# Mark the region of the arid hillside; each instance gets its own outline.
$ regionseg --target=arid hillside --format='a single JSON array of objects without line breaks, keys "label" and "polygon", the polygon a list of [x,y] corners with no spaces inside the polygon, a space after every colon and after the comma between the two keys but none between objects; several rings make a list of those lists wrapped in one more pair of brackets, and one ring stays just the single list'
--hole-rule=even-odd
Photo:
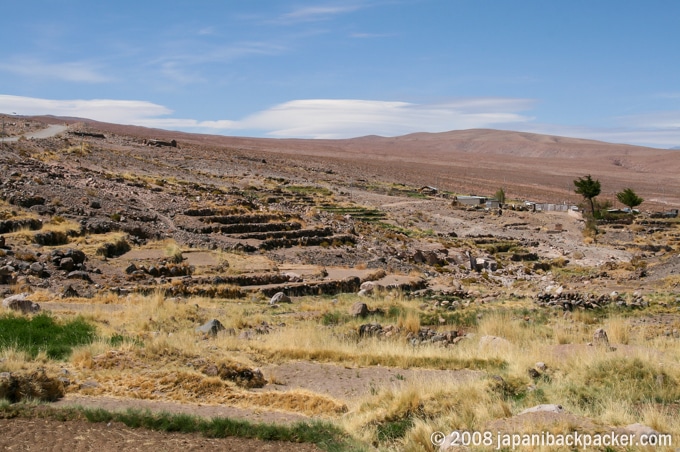
[{"label": "arid hillside", "polygon": [[[378,176],[391,182],[438,186],[440,190],[490,195],[503,185],[510,197],[547,202],[578,202],[579,197],[573,193],[573,180],[588,173],[602,182],[602,197],[615,202],[615,193],[630,186],[647,201],[646,207],[680,206],[680,151],[668,150],[528,133],[480,129],[433,133],[419,133],[391,138],[372,136],[341,140],[267,139],[194,134],[86,121],[88,128],[147,138],[175,139],[186,145],[234,149],[255,153],[273,153],[291,160],[318,161],[345,176],[358,179]],[[83,122],[72,118],[40,118],[55,122]]]}]

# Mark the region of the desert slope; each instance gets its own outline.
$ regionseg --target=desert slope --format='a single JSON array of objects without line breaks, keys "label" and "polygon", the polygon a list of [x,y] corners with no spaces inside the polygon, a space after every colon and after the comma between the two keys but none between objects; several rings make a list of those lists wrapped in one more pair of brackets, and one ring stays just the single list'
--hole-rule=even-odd
[{"label": "desert slope", "polygon": [[602,181],[603,196],[615,202],[615,193],[629,186],[647,201],[646,205],[655,208],[680,205],[680,151],[669,150],[531,133],[483,129],[462,130],[439,133],[417,133],[395,137],[368,136],[350,139],[329,140],[252,138],[188,133],[67,118],[41,117],[51,122],[83,122],[92,130],[135,136],[142,138],[176,139],[184,149],[196,146],[215,149],[226,148],[260,154],[278,154],[289,160],[315,161],[348,177],[370,179],[378,176],[405,183],[435,185],[442,189],[466,193],[492,194],[501,185],[513,197],[552,202],[576,202],[580,199],[573,192],[573,179],[588,174]]}]

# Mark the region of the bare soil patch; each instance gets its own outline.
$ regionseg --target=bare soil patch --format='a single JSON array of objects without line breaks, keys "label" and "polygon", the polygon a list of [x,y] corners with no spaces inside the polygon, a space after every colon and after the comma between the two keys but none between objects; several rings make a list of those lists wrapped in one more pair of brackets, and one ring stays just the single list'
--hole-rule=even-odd
[{"label": "bare soil patch", "polygon": [[396,387],[416,381],[424,384],[428,381],[441,380],[457,381],[461,382],[480,377],[482,372],[467,370],[427,370],[378,367],[346,367],[330,364],[323,364],[300,361],[285,363],[280,365],[263,367],[263,372],[278,383],[266,390],[286,391],[300,388],[323,394],[349,402],[383,388],[391,386]]},{"label": "bare soil patch", "polygon": [[320,450],[315,445],[230,437],[217,439],[206,438],[196,434],[170,433],[158,432],[142,429],[132,429],[120,423],[91,423],[84,421],[60,421],[41,419],[14,419],[10,420],[0,419],[0,429],[3,433],[0,437],[0,448],[7,451],[71,451],[75,452],[98,451],[165,451],[227,450],[236,452],[257,451],[311,452]]}]

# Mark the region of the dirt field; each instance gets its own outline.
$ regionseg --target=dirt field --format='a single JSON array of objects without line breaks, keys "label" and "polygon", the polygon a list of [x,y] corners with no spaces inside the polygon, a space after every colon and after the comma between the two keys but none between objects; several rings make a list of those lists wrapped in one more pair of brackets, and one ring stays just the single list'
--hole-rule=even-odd
[{"label": "dirt field", "polygon": [[238,438],[210,439],[196,434],[164,433],[140,429],[132,429],[120,423],[91,423],[83,421],[61,421],[38,419],[17,419],[13,420],[0,420],[0,449],[8,451],[52,451],[57,452],[70,451],[74,452],[107,451],[196,451],[209,449],[239,452],[261,451],[304,452],[313,452],[321,450],[312,445]]}]

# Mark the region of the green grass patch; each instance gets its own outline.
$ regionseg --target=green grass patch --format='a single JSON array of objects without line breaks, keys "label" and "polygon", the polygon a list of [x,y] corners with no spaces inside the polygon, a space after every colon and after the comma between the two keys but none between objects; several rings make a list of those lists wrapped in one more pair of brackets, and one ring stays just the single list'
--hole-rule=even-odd
[{"label": "green grass patch", "polygon": [[426,199],[429,197],[425,194],[420,192],[415,191],[417,192],[407,192],[406,195],[407,197],[419,199]]},{"label": "green grass patch", "polygon": [[338,311],[331,311],[323,314],[321,318],[321,323],[326,326],[334,325],[338,325],[342,323],[346,323],[350,319],[349,315],[342,313]]},{"label": "green grass patch", "polygon": [[145,344],[139,339],[131,337],[126,335],[115,334],[109,339],[109,343],[114,347],[118,347],[124,344],[130,344],[141,347]]},{"label": "green grass patch", "polygon": [[411,416],[408,416],[403,418],[390,421],[386,421],[379,424],[376,427],[377,438],[380,443],[393,442],[404,437],[409,429],[413,426],[413,420]]},{"label": "green grass patch", "polygon": [[95,327],[81,318],[77,318],[67,323],[62,324],[58,322],[48,314],[41,314],[31,318],[18,316],[12,314],[0,317],[0,349],[15,347],[28,353],[30,357],[35,357],[40,351],[44,351],[50,359],[61,360],[68,357],[73,347],[92,342],[95,337]]},{"label": "green grass patch", "polygon": [[324,187],[314,186],[286,186],[285,190],[293,193],[307,195],[311,195],[330,196],[334,193],[332,191]]},{"label": "green grass patch", "polygon": [[340,215],[348,215],[357,220],[370,223],[378,222],[386,217],[386,213],[377,209],[367,208],[359,206],[342,206],[325,204],[319,207],[322,210],[330,213],[334,213]]},{"label": "green grass patch", "polygon": [[599,401],[608,394],[621,394],[624,398],[633,403],[673,403],[680,399],[680,388],[677,378],[666,371],[661,364],[657,364],[646,362],[638,358],[614,357],[599,361],[587,366],[576,375],[569,375],[567,389],[569,396],[577,405],[585,407],[597,406]]},{"label": "green grass patch", "polygon": [[451,311],[445,312],[423,313],[421,314],[420,319],[421,325],[426,326],[433,326],[440,325],[439,318],[445,319],[445,324],[457,327],[472,327],[477,326],[478,321],[477,316],[477,310],[465,310],[463,311]]}]

